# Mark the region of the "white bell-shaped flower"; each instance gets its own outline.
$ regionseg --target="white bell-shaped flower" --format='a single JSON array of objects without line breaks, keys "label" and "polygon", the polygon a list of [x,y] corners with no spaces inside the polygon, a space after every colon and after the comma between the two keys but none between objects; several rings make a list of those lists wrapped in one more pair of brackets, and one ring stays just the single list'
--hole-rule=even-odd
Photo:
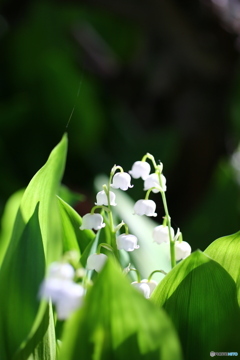
[{"label": "white bell-shaped flower", "polygon": [[145,279],[141,280],[141,283],[145,283],[149,286],[150,290],[150,297],[153,291],[156,287],[158,284],[155,280],[150,280]]},{"label": "white bell-shaped flower", "polygon": [[84,215],[82,218],[82,224],[80,228],[82,230],[87,229],[91,229],[98,230],[104,227],[105,227],[105,223],[103,223],[103,218],[101,214],[89,214],[91,213]]},{"label": "white bell-shaped flower", "polygon": [[118,251],[119,250],[123,249],[126,251],[130,252],[134,250],[139,248],[139,244],[138,246],[137,243],[138,240],[136,236],[129,234],[122,234],[118,236],[116,240],[117,244]]},{"label": "white bell-shaped flower", "polygon": [[134,206],[134,214],[139,215],[153,216],[156,217],[157,215],[157,213],[155,213],[156,207],[156,203],[152,200],[145,200],[141,199],[136,202]]},{"label": "white bell-shaped flower", "polygon": [[74,310],[75,311],[81,305],[85,291],[85,290],[81,285],[77,284],[72,280],[74,276],[74,270],[70,264],[53,263],[50,266],[48,273],[48,277],[42,282],[39,293],[40,297],[47,300],[51,299],[52,302],[56,307],[57,314],[59,319],[63,320],[68,318]]},{"label": "white bell-shaped flower", "polygon": [[[95,205],[103,205],[108,206],[108,198],[104,190],[101,191],[96,194],[96,198],[97,202],[96,201]],[[115,201],[116,197],[115,193],[114,193],[110,191],[109,193],[110,197],[110,204],[111,206],[115,206],[117,205]]]},{"label": "white bell-shaped flower", "polygon": [[175,244],[175,253],[176,261],[178,261],[184,259],[190,255],[191,253],[191,247],[187,242],[183,241],[179,242],[180,241],[176,241]]},{"label": "white bell-shaped flower", "polygon": [[[167,243],[170,241],[169,236],[169,231],[168,226],[161,225],[156,227],[155,227],[152,234],[154,242],[159,243],[157,244],[162,244],[163,242]],[[174,237],[174,230],[171,226],[171,232],[172,240]]]},{"label": "white bell-shaped flower", "polygon": [[135,287],[139,292],[143,294],[144,297],[148,299],[149,297],[150,299],[150,288],[148,284],[143,282],[135,282],[137,281],[131,283],[131,285]]},{"label": "white bell-shaped flower", "polygon": [[144,161],[137,161],[133,163],[132,170],[129,171],[129,172],[132,177],[136,179],[141,178],[144,180],[149,176],[151,169],[150,164]]},{"label": "white bell-shaped flower", "polygon": [[126,191],[128,188],[132,188],[134,186],[132,185],[131,184],[131,177],[128,173],[124,172],[117,172],[113,177],[111,186],[114,188],[119,189]]},{"label": "white bell-shaped flower", "polygon": [[160,184],[158,175],[155,173],[151,174],[144,180],[144,191],[146,191],[152,188],[156,187],[156,189],[151,190],[155,193],[157,193],[161,190],[162,191],[166,191],[166,179],[164,175],[160,174],[161,182],[161,186]]},{"label": "white bell-shaped flower", "polygon": [[107,259],[107,257],[106,255],[101,253],[99,254],[95,254],[97,253],[90,255],[87,260],[86,269],[91,270],[95,270],[96,272],[100,272],[104,265]]}]

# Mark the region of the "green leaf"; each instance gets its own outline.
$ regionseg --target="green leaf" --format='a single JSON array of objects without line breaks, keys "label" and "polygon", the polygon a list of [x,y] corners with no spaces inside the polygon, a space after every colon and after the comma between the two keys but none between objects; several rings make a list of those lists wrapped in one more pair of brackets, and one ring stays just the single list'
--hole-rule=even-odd
[{"label": "green leaf", "polygon": [[116,263],[109,259],[86,298],[84,307],[72,316],[66,325],[63,336],[63,343],[60,355],[60,360],[77,360],[81,359],[108,360],[116,359],[121,360],[132,359],[130,360],[146,359],[153,360],[157,359],[166,360],[177,360],[182,359],[179,343],[176,333],[171,323],[163,310],[157,309],[150,301],[146,299],[132,287],[124,276]]},{"label": "green leaf", "polygon": [[38,293],[40,284],[44,276],[45,270],[45,258],[41,234],[38,217],[38,211],[39,205],[37,205],[35,210],[24,229],[16,246],[8,248],[8,252],[3,262],[0,274],[0,347],[1,360],[5,360],[12,359],[13,355],[30,333],[39,309]]},{"label": "green leaf", "polygon": [[[112,209],[114,213],[119,219],[125,221],[129,228],[129,232],[133,233],[138,238],[140,247],[139,249],[128,254],[129,256],[129,261],[134,264],[136,268],[140,271],[142,277],[147,278],[151,272],[157,269],[160,270],[169,271],[171,267],[170,263],[169,248],[168,244],[163,244],[160,246],[153,242],[152,233],[153,230],[158,224],[146,216],[133,215],[134,202],[124,191],[111,189],[116,195],[116,200],[117,206],[113,207]],[[108,183],[108,178],[104,176],[100,176],[95,179],[95,186],[98,191],[102,190],[102,185]],[[164,276],[157,274],[155,276],[160,279]],[[145,259],[151,259],[148,261]]]},{"label": "green leaf", "polygon": [[216,240],[212,243],[206,248],[205,253],[220,264],[224,268],[225,268],[237,284],[238,300],[240,306],[240,265],[239,267],[240,261],[240,232],[235,233],[229,236],[222,237]]},{"label": "green leaf", "polygon": [[38,171],[29,184],[23,195],[14,225],[11,238],[2,266],[0,273],[0,348],[1,360],[7,360],[12,359],[13,354],[21,354],[22,349],[24,349],[26,340],[31,338],[32,349],[28,350],[29,354],[42,339],[44,334],[47,330],[49,322],[49,318],[44,322],[44,314],[39,307],[38,294],[40,284],[44,276],[45,270],[45,259],[50,262],[55,259],[59,258],[62,248],[62,239],[60,217],[56,195],[64,169],[67,149],[67,138],[65,134],[61,141],[53,150],[50,155],[46,164]]},{"label": "green leaf", "polygon": [[14,247],[18,241],[19,237],[24,229],[25,225],[31,217],[38,202],[39,202],[39,220],[45,254],[47,261],[51,262],[59,258],[62,250],[61,229],[60,217],[56,195],[58,192],[65,165],[67,149],[67,137],[65,134],[60,143],[53,149],[46,163],[35,175],[30,182],[24,193],[16,219],[13,231],[12,239],[10,245]]},{"label": "green leaf", "polygon": [[80,258],[80,253],[84,252],[85,249],[91,241],[96,236],[93,232],[89,230],[80,230],[79,228],[82,223],[82,219],[74,209],[64,201],[58,197],[58,201],[60,212],[63,231],[63,252],[72,251],[76,251]]},{"label": "green leaf", "polygon": [[239,340],[240,326],[240,314],[237,300],[236,287],[234,281],[222,266],[199,251],[196,251],[171,270],[157,287],[153,293],[152,300],[156,305],[165,309],[175,325],[181,341],[185,360],[195,359],[196,360],[205,360],[209,355],[210,351],[231,351],[227,349],[236,349],[234,351],[238,351],[240,342]]}]

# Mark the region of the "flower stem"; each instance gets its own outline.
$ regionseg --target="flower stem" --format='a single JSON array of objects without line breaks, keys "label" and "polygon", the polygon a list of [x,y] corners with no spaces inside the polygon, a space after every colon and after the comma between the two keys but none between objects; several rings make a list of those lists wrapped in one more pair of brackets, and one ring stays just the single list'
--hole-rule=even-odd
[{"label": "flower stem", "polygon": [[148,280],[149,281],[150,281],[153,275],[158,272],[159,273],[163,273],[161,274],[167,275],[167,273],[163,270],[155,270],[149,275]]},{"label": "flower stem", "polygon": [[[172,269],[176,264],[175,251],[175,242],[173,238],[172,239],[171,226],[171,217],[170,219],[167,203],[166,196],[164,191],[161,191],[161,194],[164,208],[165,214],[165,218],[167,223],[169,236],[170,242],[170,251],[171,265]],[[159,174],[158,172],[159,182],[161,187],[162,187],[161,176],[160,172]]]},{"label": "flower stem", "polygon": [[105,192],[107,197],[108,205],[108,216],[110,229],[111,235],[111,245],[113,249],[114,254],[117,260],[119,261],[119,253],[117,248],[116,239],[116,233],[113,218],[112,209],[110,201],[110,188],[112,177],[110,173],[110,176],[108,186],[107,185],[103,185],[103,189]]},{"label": "flower stem", "polygon": [[130,271],[135,271],[137,275],[137,282],[140,283],[141,281],[141,276],[139,272],[136,268],[130,268]]}]

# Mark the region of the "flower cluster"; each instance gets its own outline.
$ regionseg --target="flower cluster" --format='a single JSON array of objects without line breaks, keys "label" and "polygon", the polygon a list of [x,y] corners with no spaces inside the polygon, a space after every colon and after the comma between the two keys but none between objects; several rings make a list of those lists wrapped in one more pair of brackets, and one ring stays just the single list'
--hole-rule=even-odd
[{"label": "flower cluster", "polygon": [[[108,258],[106,254],[102,252],[102,247],[112,254],[120,263],[121,251],[125,251],[129,253],[139,249],[138,238],[134,235],[129,233],[127,224],[123,221],[115,226],[112,208],[117,206],[116,194],[111,189],[118,189],[125,191],[133,187],[131,183],[131,179],[143,179],[143,190],[146,192],[145,197],[135,202],[132,213],[139,216],[156,217],[156,204],[153,200],[149,199],[151,193],[160,193],[162,200],[165,213],[163,224],[155,227],[152,233],[153,241],[159,245],[163,243],[169,244],[171,263],[173,268],[177,262],[189,256],[191,252],[191,248],[189,244],[182,240],[182,235],[178,228],[176,235],[171,225],[171,219],[168,212],[166,197],[166,177],[162,174],[163,168],[162,163],[156,164],[154,157],[150,154],[146,154],[141,161],[136,161],[129,172],[124,172],[121,166],[114,166],[111,170],[108,184],[104,184],[101,191],[96,194],[96,201],[91,211],[83,216],[80,230],[91,230],[98,231],[105,228],[107,229],[106,243],[98,242],[96,251],[89,250],[86,265],[86,270],[90,270],[99,273],[104,266]],[[81,305],[86,289],[82,286],[74,281],[75,271],[73,267],[67,263],[54,263],[50,266],[48,275],[41,285],[40,296],[45,299],[51,299],[56,308],[57,314],[59,319],[65,319],[75,310]],[[131,269],[129,264],[125,273],[133,270],[137,272],[138,280],[131,283],[145,298],[149,299],[157,284],[157,282],[151,279],[153,273],[158,272],[166,274],[163,270],[156,270],[146,279],[141,279],[140,275],[137,269]],[[151,160],[154,170],[151,174],[151,167],[147,160]]]},{"label": "flower cluster", "polygon": [[[110,190],[110,188],[119,189],[125,191],[134,186],[131,183],[131,176],[127,173],[123,171],[122,167],[116,165],[111,169],[109,184],[107,185],[103,185],[103,190],[97,193],[96,198],[95,206],[92,208],[91,213],[85,214],[82,219],[82,224],[79,229],[83,230],[87,229],[94,230],[100,230],[106,226],[103,215],[95,212],[96,209],[100,209],[108,214],[111,213],[111,207],[117,205],[115,193]],[[108,245],[108,250],[114,251],[115,247],[118,250],[124,250],[128,252],[131,252],[139,248],[137,237],[128,233],[128,229],[125,223],[123,222],[114,227],[112,216],[110,214],[109,219],[110,227],[114,237],[113,243]],[[87,263],[87,269],[99,272],[102,268],[108,256],[99,252],[89,256]],[[125,233],[116,235],[123,225],[125,228]],[[115,171],[120,170],[120,173]]]}]

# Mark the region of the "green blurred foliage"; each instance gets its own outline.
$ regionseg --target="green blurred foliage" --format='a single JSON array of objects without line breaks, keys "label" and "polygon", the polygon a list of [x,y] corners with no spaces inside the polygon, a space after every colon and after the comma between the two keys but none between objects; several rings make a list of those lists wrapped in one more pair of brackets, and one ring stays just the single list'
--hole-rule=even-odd
[{"label": "green blurred foliage", "polygon": [[[69,151],[64,183],[74,190],[86,195],[85,205],[76,207],[82,216],[94,201],[93,184],[95,176],[100,173],[107,174],[114,163],[122,165],[127,170],[148,151],[164,163],[164,173],[167,177],[169,206],[175,228],[180,227],[186,240],[194,247],[203,249],[217,237],[239,231],[239,186],[227,161],[237,145],[240,113],[238,101],[239,88],[238,63],[239,55],[234,44],[236,35],[227,32],[210,8],[196,0],[179,2],[175,0],[166,2],[146,1],[141,3],[116,1],[26,1],[19,3],[15,0],[6,0],[0,4],[0,159],[1,168],[0,191],[0,213],[9,196],[18,189],[26,186],[32,176],[46,160],[49,153],[67,129],[69,137]],[[136,183],[130,194],[136,200],[142,196],[142,186]],[[161,213],[157,220],[161,222]]]}]

